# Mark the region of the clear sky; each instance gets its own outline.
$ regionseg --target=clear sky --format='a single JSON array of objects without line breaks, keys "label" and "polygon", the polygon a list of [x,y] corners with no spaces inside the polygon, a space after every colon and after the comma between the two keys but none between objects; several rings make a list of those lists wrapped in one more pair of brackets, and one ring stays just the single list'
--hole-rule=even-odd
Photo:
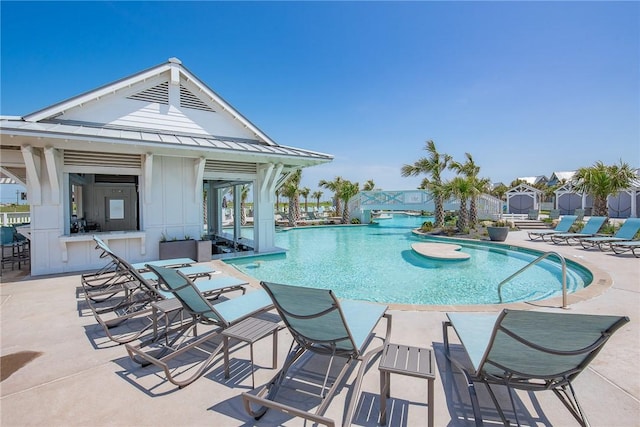
[{"label": "clear sky", "polygon": [[[400,169],[426,155],[425,141],[433,138],[438,149],[463,162],[465,152],[471,153],[483,176],[508,185],[515,177],[545,175],[592,165],[597,159],[609,164],[622,160],[640,168],[640,2],[118,2],[1,2],[1,114],[21,116],[159,64],[173,56],[279,144],[334,154],[333,163],[303,170],[303,185],[315,192],[319,180],[340,177],[362,184],[370,178],[384,190],[414,189],[422,178],[401,178]],[[15,200],[15,191],[2,191],[2,202]]]}]

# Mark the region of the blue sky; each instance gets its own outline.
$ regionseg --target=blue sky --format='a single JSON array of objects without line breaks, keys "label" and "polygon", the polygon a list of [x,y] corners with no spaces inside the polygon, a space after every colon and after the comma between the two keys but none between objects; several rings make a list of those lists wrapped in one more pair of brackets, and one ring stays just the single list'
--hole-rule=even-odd
[{"label": "blue sky", "polygon": [[[190,70],[278,143],[333,154],[333,163],[303,170],[303,185],[315,192],[319,180],[341,177],[361,184],[372,178],[378,187],[387,190],[414,189],[422,178],[401,178],[400,168],[425,156],[425,141],[433,138],[438,149],[461,161],[467,151],[481,167],[481,176],[508,183],[518,176],[544,175],[591,165],[598,159],[609,165],[622,160],[640,168],[640,2],[69,2],[1,2],[1,115],[24,115],[176,57]],[[15,201],[15,190],[2,189],[2,202]]]}]

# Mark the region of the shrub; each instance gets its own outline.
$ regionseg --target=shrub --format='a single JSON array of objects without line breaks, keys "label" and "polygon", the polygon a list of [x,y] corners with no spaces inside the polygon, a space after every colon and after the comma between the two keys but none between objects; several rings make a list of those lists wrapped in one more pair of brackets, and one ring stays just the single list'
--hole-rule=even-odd
[{"label": "shrub", "polygon": [[447,236],[451,236],[455,235],[457,231],[457,227],[449,226],[445,226],[443,229],[443,233],[447,235]]},{"label": "shrub", "polygon": [[585,223],[581,221],[576,221],[570,228],[569,232],[573,233],[577,233],[578,232],[583,228]]},{"label": "shrub", "polygon": [[424,221],[420,229],[423,232],[429,232],[433,230],[434,226],[432,222],[430,221]]},{"label": "shrub", "polygon": [[599,231],[599,233],[611,235],[615,234],[618,228],[616,224],[614,223],[609,222],[604,224]]}]

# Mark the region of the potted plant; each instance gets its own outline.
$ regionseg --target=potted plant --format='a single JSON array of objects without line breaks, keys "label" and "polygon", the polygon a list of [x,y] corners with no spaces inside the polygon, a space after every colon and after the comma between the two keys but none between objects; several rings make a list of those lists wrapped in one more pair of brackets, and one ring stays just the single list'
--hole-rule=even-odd
[{"label": "potted plant", "polygon": [[489,237],[491,241],[501,241],[499,242],[505,241],[509,231],[510,227],[508,221],[502,220],[498,220],[491,225],[487,226],[487,230]]},{"label": "potted plant", "polygon": [[187,258],[196,259],[196,246],[195,241],[190,236],[186,235],[180,239],[176,237],[170,238],[163,233],[160,240],[159,247],[159,259]]}]

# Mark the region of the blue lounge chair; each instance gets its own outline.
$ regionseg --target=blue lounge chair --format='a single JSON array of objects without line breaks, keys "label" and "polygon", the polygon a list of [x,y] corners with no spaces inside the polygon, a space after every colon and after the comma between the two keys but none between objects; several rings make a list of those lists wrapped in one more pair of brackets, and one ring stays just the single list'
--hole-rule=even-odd
[{"label": "blue lounge chair", "polygon": [[556,233],[564,233],[569,232],[571,227],[575,222],[578,216],[572,215],[565,215],[561,219],[553,230],[537,230],[529,231],[528,233],[530,240],[534,240],[539,239],[545,241],[547,236]]},{"label": "blue lounge chair", "polygon": [[597,236],[584,238],[579,240],[580,244],[584,249],[588,249],[596,247],[602,251],[613,248],[609,245],[613,242],[631,241],[640,229],[640,218],[628,218],[616,233],[614,236]]},{"label": "blue lounge chair", "polygon": [[[473,408],[476,426],[482,426],[482,416],[473,382],[484,382],[505,426],[509,424],[490,385],[503,385],[507,387],[517,424],[520,426],[514,402],[513,389],[533,391],[552,390],[582,426],[589,425],[576,397],[572,382],[596,356],[613,333],[629,321],[628,317],[506,310],[498,314],[447,313],[448,321],[443,322],[443,337],[447,357],[465,374]],[[470,368],[451,358],[449,348],[448,327],[453,327],[471,363]]]},{"label": "blue lounge chair", "polygon": [[[292,348],[284,363],[283,367],[273,379],[254,394],[243,393],[243,400],[246,411],[257,419],[263,416],[270,407],[305,419],[311,422],[332,426],[334,421],[323,416],[325,411],[347,372],[354,363],[362,362],[354,387],[343,425],[350,425],[362,378],[369,360],[374,355],[382,351],[382,345],[364,354],[364,349],[373,336],[373,330],[383,316],[387,318],[386,341],[391,333],[391,316],[386,314],[387,306],[359,301],[343,300],[339,302],[331,290],[318,289],[262,282],[260,283],[270,295],[277,310],[293,338]],[[319,395],[320,403],[314,414],[301,409],[286,405],[275,401],[278,390],[288,376],[295,362],[307,353],[325,354],[331,356]],[[347,359],[345,365],[329,387],[327,382],[334,357],[341,357]],[[255,410],[251,404],[259,406]]]},{"label": "blue lounge chair", "polygon": [[554,233],[549,236],[552,242],[555,244],[563,243],[570,244],[574,241],[577,242],[582,238],[595,236],[607,219],[606,217],[590,217],[589,219],[580,232],[576,233]]},{"label": "blue lounge chair", "polygon": [[[223,348],[224,341],[220,342],[207,356],[204,344],[219,336],[223,330],[250,317],[273,309],[273,305],[267,293],[262,290],[250,293],[215,304],[211,303],[191,280],[178,270],[148,265],[146,266],[158,276],[158,284],[163,291],[172,293],[182,306],[182,312],[191,316],[191,321],[179,328],[171,331],[171,336],[166,335],[164,341],[155,339],[135,345],[127,344],[125,346],[131,359],[144,366],[154,364],[162,369],[168,381],[179,387],[184,387],[197,379],[211,367]],[[197,369],[193,366],[184,370],[191,375],[185,375],[170,364],[174,358],[183,356],[192,349],[199,355],[206,354],[205,358],[199,361]],[[200,324],[215,327],[206,333],[196,334],[196,327]],[[188,336],[190,331],[194,332],[192,336]]]}]

